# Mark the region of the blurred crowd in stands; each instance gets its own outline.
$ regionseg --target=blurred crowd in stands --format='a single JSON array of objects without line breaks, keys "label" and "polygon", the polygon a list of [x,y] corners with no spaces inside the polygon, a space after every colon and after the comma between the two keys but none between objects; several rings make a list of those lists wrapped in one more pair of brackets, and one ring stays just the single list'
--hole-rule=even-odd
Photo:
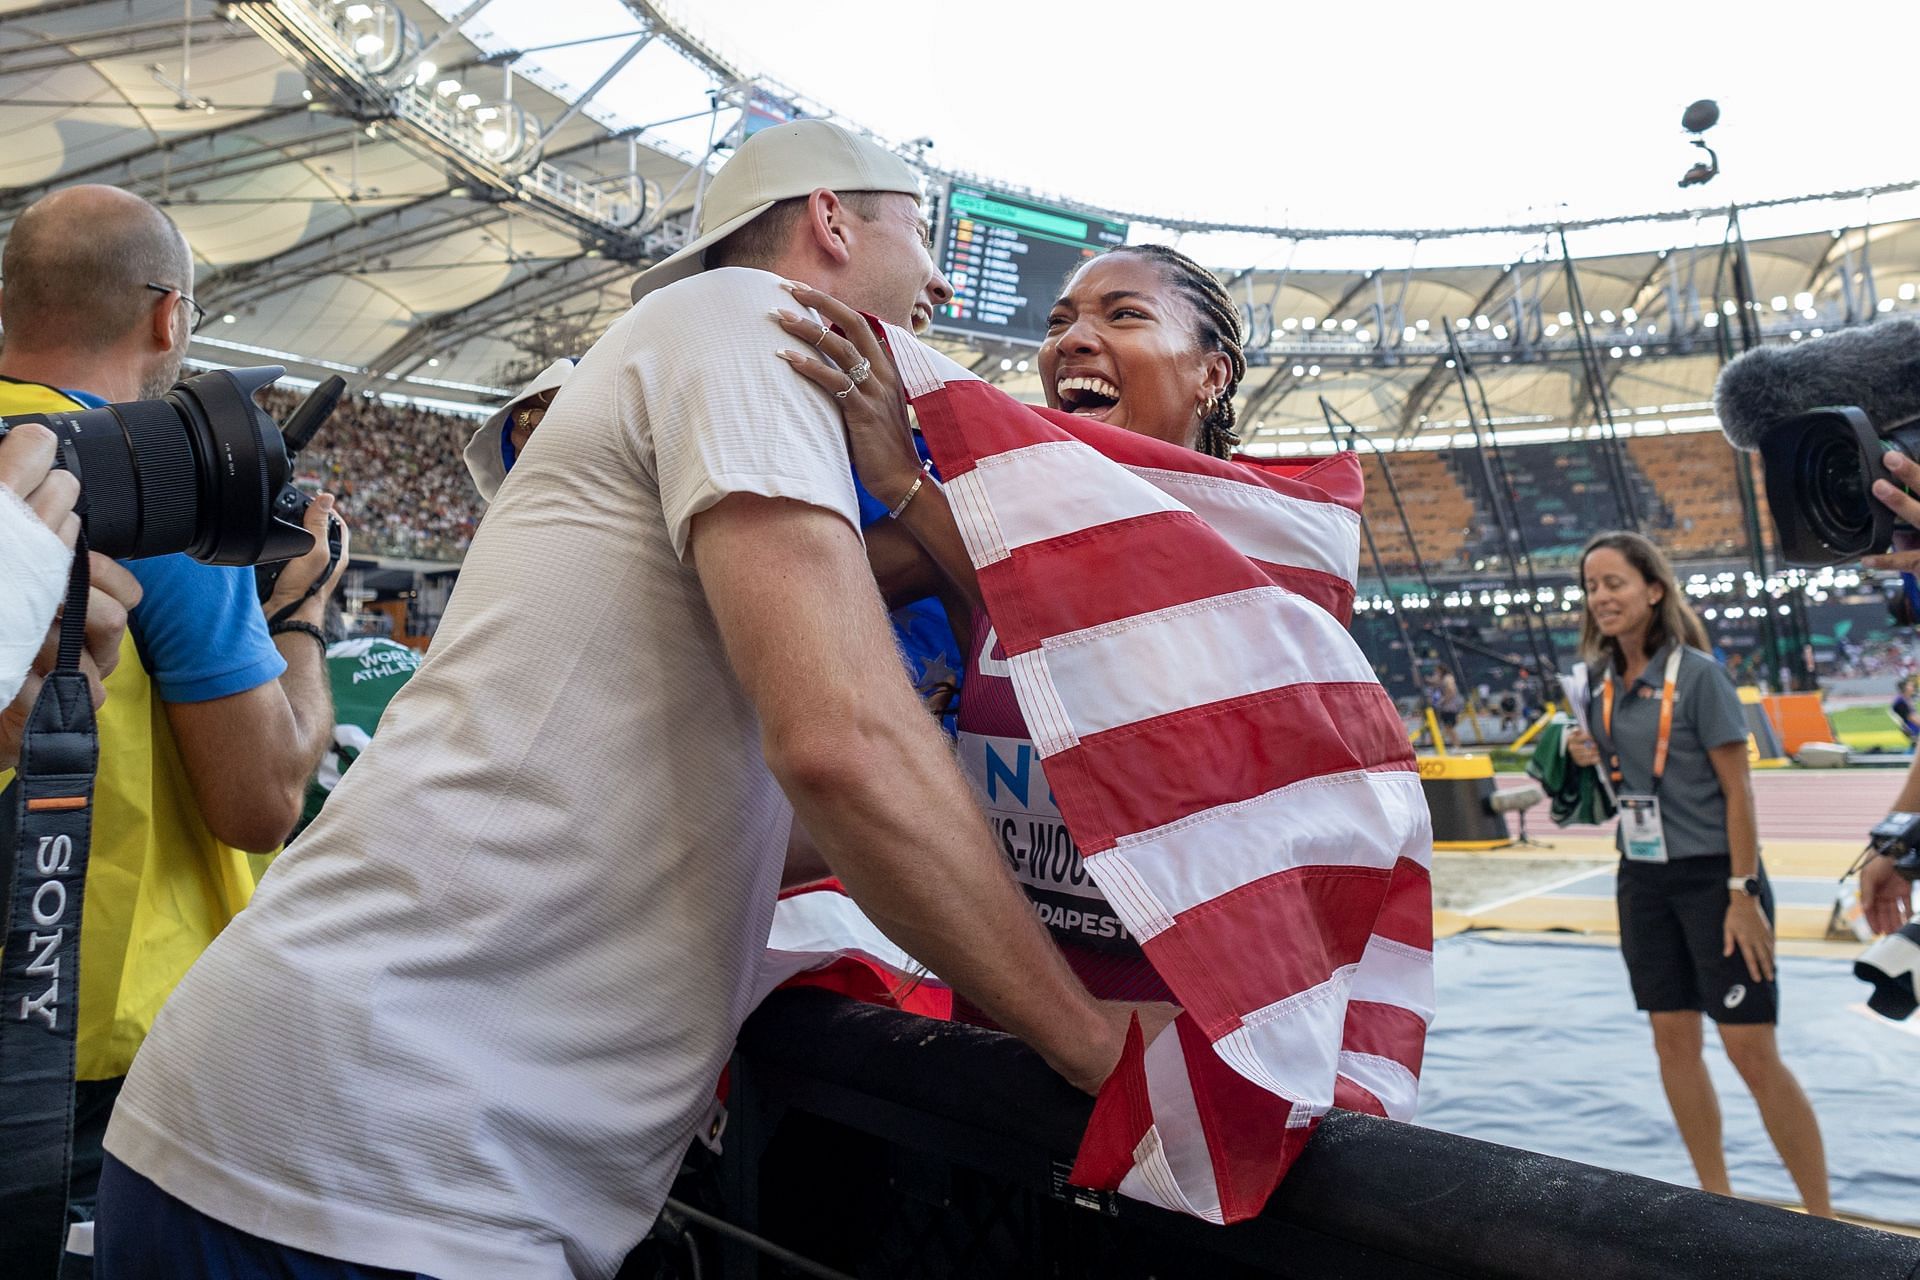
[{"label": "blurred crowd in stands", "polygon": [[[482,507],[460,452],[477,424],[468,418],[361,397],[344,399],[295,463],[298,480],[333,492],[354,530],[356,549],[366,553],[436,561],[457,561],[465,555]],[[269,390],[260,401],[276,419],[283,422],[302,397],[297,393]]]}]

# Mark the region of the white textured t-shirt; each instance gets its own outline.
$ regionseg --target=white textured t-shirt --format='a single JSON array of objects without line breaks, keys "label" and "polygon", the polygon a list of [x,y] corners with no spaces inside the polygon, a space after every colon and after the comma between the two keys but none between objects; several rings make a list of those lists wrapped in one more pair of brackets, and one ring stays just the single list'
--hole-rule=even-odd
[{"label": "white textured t-shirt", "polygon": [[792,498],[858,519],[841,423],[832,401],[773,355],[792,343],[766,312],[792,300],[766,272],[725,268],[648,295],[586,354],[484,519],[428,658],[390,706],[366,755],[172,997],[139,1055],[116,1108],[106,1148],[180,1200],[238,1229],[335,1258],[457,1280],[611,1276],[653,1221],[745,1016],[771,917],[792,810],[763,762],[756,715],[731,671],[695,572],[683,559],[691,518],[732,491]]}]

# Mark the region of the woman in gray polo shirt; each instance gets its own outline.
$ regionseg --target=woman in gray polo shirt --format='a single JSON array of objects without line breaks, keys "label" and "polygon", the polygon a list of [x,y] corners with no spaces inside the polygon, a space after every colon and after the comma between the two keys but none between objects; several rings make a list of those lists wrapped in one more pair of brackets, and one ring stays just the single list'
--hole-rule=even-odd
[{"label": "woman in gray polo shirt", "polygon": [[1733,682],[1709,654],[1709,640],[1659,548],[1635,533],[1598,535],[1584,550],[1580,567],[1586,595],[1581,650],[1593,673],[1587,720],[1594,735],[1575,734],[1569,750],[1577,763],[1607,769],[1620,802],[1618,897],[1621,944],[1637,1006],[1650,1016],[1663,1085],[1703,1189],[1730,1195],[1717,1099],[1703,1059],[1702,1012],[1716,1021],[1726,1052],[1753,1094],[1767,1128],[1810,1213],[1832,1216],[1819,1124],[1805,1095],[1777,1052],[1772,895],[1760,859],[1744,716]]}]

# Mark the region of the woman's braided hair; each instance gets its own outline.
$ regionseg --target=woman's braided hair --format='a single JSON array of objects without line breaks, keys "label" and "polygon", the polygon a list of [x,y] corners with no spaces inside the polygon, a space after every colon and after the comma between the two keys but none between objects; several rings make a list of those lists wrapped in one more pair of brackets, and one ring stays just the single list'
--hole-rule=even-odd
[{"label": "woman's braided hair", "polygon": [[1197,343],[1205,350],[1219,350],[1230,359],[1230,379],[1201,421],[1199,452],[1226,460],[1239,442],[1233,399],[1246,370],[1240,311],[1216,276],[1189,257],[1166,245],[1145,244],[1118,248],[1108,252],[1142,255],[1155,262],[1178,292],[1192,305],[1198,319]]}]

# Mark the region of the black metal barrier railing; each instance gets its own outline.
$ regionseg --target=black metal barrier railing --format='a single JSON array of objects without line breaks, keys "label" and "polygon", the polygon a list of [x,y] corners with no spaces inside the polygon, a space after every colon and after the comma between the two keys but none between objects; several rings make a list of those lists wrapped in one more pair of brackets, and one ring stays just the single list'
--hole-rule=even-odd
[{"label": "black metal barrier railing", "polygon": [[[725,1156],[683,1179],[663,1220],[663,1235],[706,1233],[728,1279],[813,1274],[912,1280],[916,1277],[1272,1277],[1419,1280],[1428,1277],[1745,1280],[1767,1277],[1920,1280],[1920,1241],[1362,1115],[1331,1113],[1260,1219],[1224,1229],[1117,1197],[1086,1194],[1063,1184],[1091,1105],[1014,1038],[847,1001],[819,991],[778,992],[747,1023],[735,1062]],[[713,1274],[696,1261],[691,1270],[666,1266],[651,1274]],[[780,1254],[744,1242],[747,1232]]]}]

